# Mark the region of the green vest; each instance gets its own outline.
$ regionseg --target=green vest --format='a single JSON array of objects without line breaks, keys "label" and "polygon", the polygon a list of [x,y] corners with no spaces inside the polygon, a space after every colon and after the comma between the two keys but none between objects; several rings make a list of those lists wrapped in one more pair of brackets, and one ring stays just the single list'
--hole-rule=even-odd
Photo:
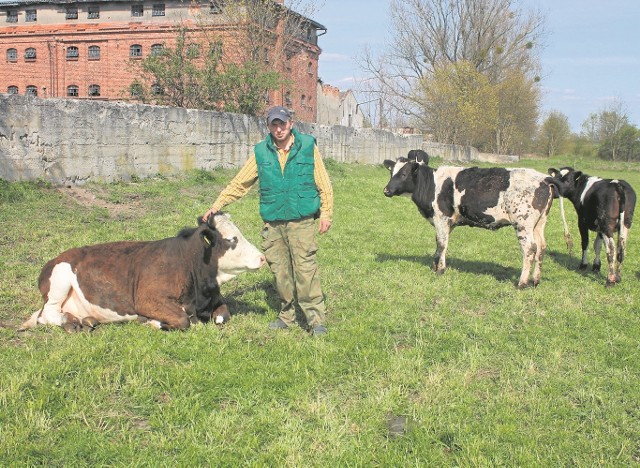
[{"label": "green vest", "polygon": [[260,215],[265,222],[277,221],[289,221],[315,215],[320,207],[320,199],[314,176],[314,156],[315,138],[310,135],[304,134],[292,129],[295,140],[289,153],[283,172],[278,159],[278,153],[270,134],[254,147],[255,155],[258,169],[260,202]]}]

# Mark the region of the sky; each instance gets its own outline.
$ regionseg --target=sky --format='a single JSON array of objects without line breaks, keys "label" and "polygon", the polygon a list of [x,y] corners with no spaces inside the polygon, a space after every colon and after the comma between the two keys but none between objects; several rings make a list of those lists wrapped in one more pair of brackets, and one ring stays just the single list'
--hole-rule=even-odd
[{"label": "sky", "polygon": [[[572,131],[579,133],[583,122],[591,113],[598,113],[617,102],[628,115],[630,123],[640,128],[640,0],[513,0],[524,9],[539,10],[546,18],[546,34],[540,55],[542,66],[542,118],[552,111],[559,111],[568,117]],[[374,51],[384,49],[388,40],[389,0],[318,0],[318,10],[312,18],[327,28],[327,33],[319,37],[319,44],[322,50],[319,63],[319,76],[323,82],[345,90],[355,88],[357,80],[367,75],[357,65],[355,58],[368,46]]]}]

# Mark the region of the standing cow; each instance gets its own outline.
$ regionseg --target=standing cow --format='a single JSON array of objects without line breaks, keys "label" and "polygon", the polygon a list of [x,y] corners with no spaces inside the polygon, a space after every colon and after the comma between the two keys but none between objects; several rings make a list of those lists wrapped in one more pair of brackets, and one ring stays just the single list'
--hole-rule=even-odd
[{"label": "standing cow", "polygon": [[[589,229],[597,234],[594,243],[595,257],[592,269],[600,272],[601,265],[600,254],[603,240],[606,249],[608,265],[607,286],[612,286],[621,280],[620,272],[625,255],[628,232],[631,226],[636,200],[636,195],[633,189],[626,181],[619,179],[603,179],[585,174],[570,167],[564,167],[559,170],[551,168],[547,172],[556,179],[561,196],[570,200],[574,206],[578,217],[578,223],[581,239],[582,257],[579,269],[586,269],[588,261],[587,253],[589,241]],[[617,231],[618,235],[617,249],[613,236]],[[565,238],[569,235],[565,224]]]},{"label": "standing cow", "polygon": [[137,319],[155,328],[168,330],[188,328],[192,322],[213,320],[220,324],[229,318],[229,312],[220,294],[220,285],[242,272],[257,269],[265,264],[265,259],[258,249],[246,240],[227,214],[220,213],[205,222],[200,218],[198,227],[184,229],[175,237],[154,241],[123,241],[75,248],[65,251],[44,266],[39,277],[39,287],[45,302],[42,308],[34,313],[20,328],[25,329],[41,324],[61,325],[68,331],[91,329],[98,323],[123,322]]},{"label": "standing cow", "polygon": [[530,169],[440,167],[435,169],[428,166],[428,157],[425,153],[418,163],[410,152],[409,158],[398,158],[395,162],[387,159],[383,165],[392,172],[390,180],[383,192],[388,197],[409,193],[421,214],[435,227],[437,248],[434,256],[433,269],[439,273],[444,273],[446,266],[445,260],[450,233],[454,227],[463,225],[479,227],[493,230],[506,226],[514,226],[522,249],[523,265],[517,288],[527,287],[532,263],[536,262],[533,274],[533,285],[537,286],[540,281],[542,260],[546,247],[544,229],[553,198],[553,190],[550,184],[551,177]]}]

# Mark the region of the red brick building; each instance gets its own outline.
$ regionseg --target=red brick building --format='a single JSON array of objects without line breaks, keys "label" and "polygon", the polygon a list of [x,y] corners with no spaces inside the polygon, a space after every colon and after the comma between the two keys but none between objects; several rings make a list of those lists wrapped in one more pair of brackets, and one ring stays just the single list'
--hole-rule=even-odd
[{"label": "red brick building", "polygon": [[[238,32],[237,23],[233,23],[225,13],[232,0],[191,1],[167,0],[99,0],[70,2],[61,0],[0,0],[0,92],[35,95],[41,97],[60,97],[113,100],[134,100],[129,87],[139,73],[131,63],[158,52],[165,45],[172,47],[175,43],[177,26],[181,24],[197,32],[205,20],[208,31],[214,31],[225,42]],[[321,50],[318,45],[317,37],[327,31],[325,27],[308,18],[301,17],[305,33],[296,35],[296,47],[272,65],[290,80],[292,85],[265,95],[265,105],[284,105],[296,112],[296,119],[311,122],[316,121],[318,61]],[[264,48],[265,61],[269,60],[269,49]],[[275,0],[274,3],[282,4],[284,0]]]}]

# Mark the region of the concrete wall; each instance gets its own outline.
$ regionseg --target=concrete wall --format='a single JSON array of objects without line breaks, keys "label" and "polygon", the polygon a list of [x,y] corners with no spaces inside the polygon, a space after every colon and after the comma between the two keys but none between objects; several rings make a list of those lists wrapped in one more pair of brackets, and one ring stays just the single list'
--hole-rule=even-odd
[{"label": "concrete wall", "polygon": [[[178,108],[162,107],[123,103],[68,99],[44,99],[15,95],[0,94],[0,178],[11,181],[42,179],[58,184],[81,183],[91,180],[104,181],[130,180],[131,176],[146,177],[161,174],[169,175],[196,168],[209,170],[219,167],[239,167],[245,162],[253,147],[267,133],[264,119],[244,115]],[[297,123],[299,130],[316,135],[322,155],[337,161],[373,164],[406,155],[409,150],[422,147],[422,135],[400,135],[381,130]]]}]

